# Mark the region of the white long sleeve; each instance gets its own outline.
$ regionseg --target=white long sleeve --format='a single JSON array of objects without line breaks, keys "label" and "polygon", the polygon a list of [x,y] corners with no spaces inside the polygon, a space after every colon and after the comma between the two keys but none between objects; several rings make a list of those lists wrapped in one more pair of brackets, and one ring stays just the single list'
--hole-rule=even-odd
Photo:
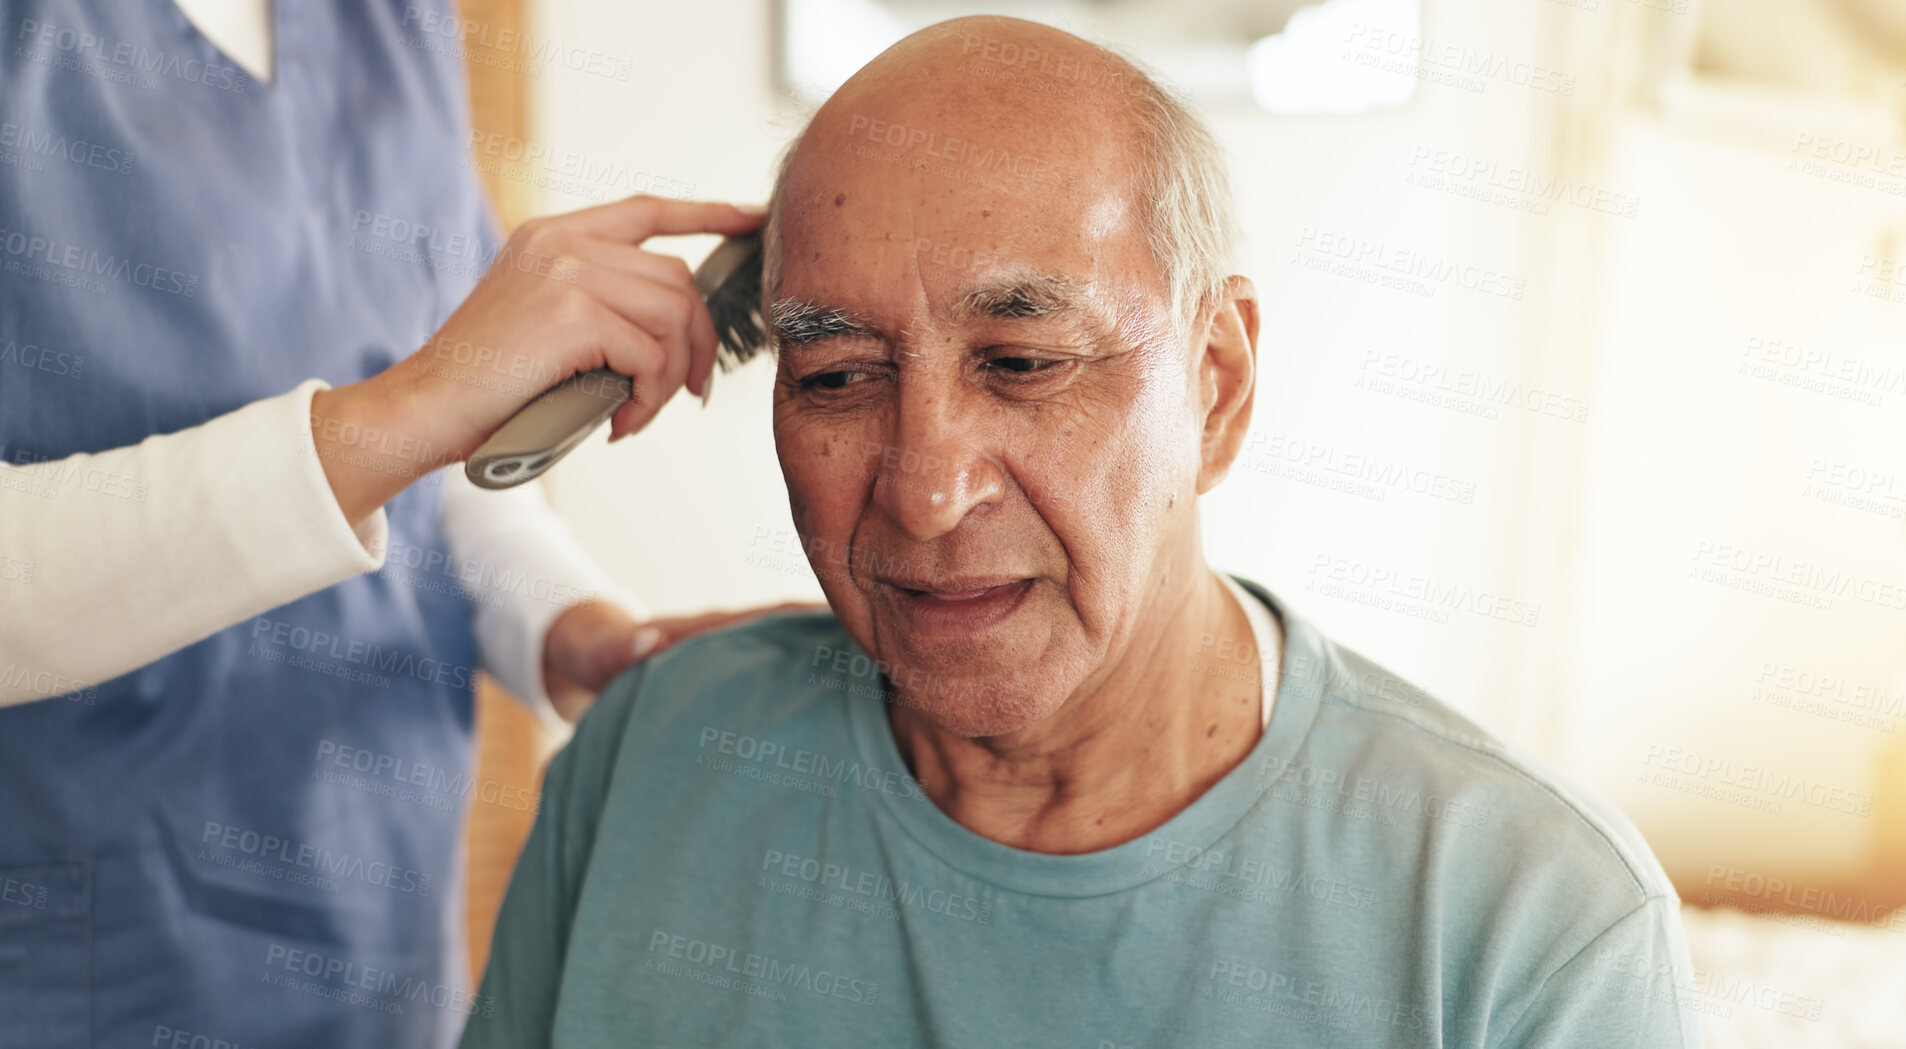
[{"label": "white long sleeve", "polygon": [[310,429],[310,399],[326,383],[310,379],[285,395],[264,399],[186,430],[148,438],[137,445],[24,465],[0,465],[0,706],[61,695],[119,676],[246,619],[381,565],[387,541],[387,520],[381,508],[354,529],[348,525],[324,474]]},{"label": "white long sleeve", "polygon": [[[347,526],[318,458],[308,419],[312,395],[327,384],[311,379],[294,390],[175,433],[149,438],[135,446],[22,466],[0,465],[0,670],[0,706],[66,694],[126,673],[244,620],[383,564],[388,542],[386,515],[380,508],[354,531]],[[647,610],[598,568],[533,484],[505,491],[482,491],[454,467],[444,470],[443,532],[458,581],[471,600],[481,663],[505,688],[545,717],[554,716],[542,679],[542,646],[550,625],[563,610],[590,597],[613,601],[639,617]]]},{"label": "white long sleeve", "polygon": [[640,619],[648,616],[645,607],[604,573],[549,506],[538,485],[528,484],[507,490],[486,491],[469,482],[459,466],[444,470],[443,530],[460,581],[473,604],[474,624],[482,663],[504,688],[547,719],[555,715],[544,686],[542,667],[544,640],[551,623],[563,610],[592,597],[618,604]]}]

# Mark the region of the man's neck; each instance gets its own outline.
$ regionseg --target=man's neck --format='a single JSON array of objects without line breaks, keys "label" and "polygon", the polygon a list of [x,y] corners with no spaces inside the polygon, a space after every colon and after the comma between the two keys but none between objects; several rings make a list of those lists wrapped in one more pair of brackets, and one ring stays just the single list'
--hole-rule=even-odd
[{"label": "man's neck", "polygon": [[895,741],[931,800],[961,825],[989,839],[1028,851],[1062,854],[1096,851],[1129,841],[1163,824],[1210,788],[1250,753],[1261,733],[1262,683],[1253,663],[1228,665],[1247,672],[1218,677],[1200,672],[1202,644],[1215,636],[1249,644],[1251,625],[1220,579],[1200,561],[1190,580],[1169,601],[1157,602],[1105,679],[1032,728],[1011,735],[971,739],[944,733],[902,705],[892,708]]}]

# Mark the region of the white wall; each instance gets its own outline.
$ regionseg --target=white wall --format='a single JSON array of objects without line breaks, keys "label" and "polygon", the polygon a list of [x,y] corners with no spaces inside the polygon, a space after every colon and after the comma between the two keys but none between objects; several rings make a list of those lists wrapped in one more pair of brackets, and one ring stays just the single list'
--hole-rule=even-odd
[{"label": "white wall", "polygon": [[[1704,885],[1711,862],[1820,885],[1860,872],[1889,828],[1879,765],[1900,758],[1901,701],[1906,699],[1906,480],[1906,357],[1900,338],[1906,307],[1859,293],[1861,260],[1891,254],[1883,232],[1898,225],[1902,199],[1794,170],[1797,136],[1832,119],[1830,109],[1729,126],[1705,115],[1675,112],[1623,120],[1609,147],[1610,175],[1646,197],[1647,219],[1606,231],[1609,280],[1600,310],[1592,397],[1601,416],[1587,445],[1576,558],[1575,619],[1563,679],[1569,762],[1655,833],[1656,853],[1688,885]],[[1859,494],[1831,480],[1839,467],[1891,473],[1890,514],[1828,500]],[[1788,345],[1823,356],[1813,366],[1785,366]],[[1833,382],[1830,370],[1853,366],[1852,381]],[[1873,396],[1871,404],[1826,390]]]}]

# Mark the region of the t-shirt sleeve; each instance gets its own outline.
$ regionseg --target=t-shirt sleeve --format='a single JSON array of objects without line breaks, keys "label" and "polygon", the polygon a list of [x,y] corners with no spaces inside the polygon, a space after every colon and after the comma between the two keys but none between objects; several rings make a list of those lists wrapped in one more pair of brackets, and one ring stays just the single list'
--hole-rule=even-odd
[{"label": "t-shirt sleeve", "polygon": [[1500,1038],[1488,1041],[1489,1049],[1697,1049],[1702,1043],[1688,951],[1678,915],[1678,902],[1671,896],[1652,896],[1598,936],[1545,979],[1529,1005]]},{"label": "t-shirt sleeve", "polygon": [[581,720],[571,741],[553,758],[545,774],[536,820],[515,868],[495,926],[487,969],[460,1043],[461,1049],[529,1049],[549,1045],[568,952],[570,928],[595,840],[602,807],[645,668],[639,665],[612,683]]}]

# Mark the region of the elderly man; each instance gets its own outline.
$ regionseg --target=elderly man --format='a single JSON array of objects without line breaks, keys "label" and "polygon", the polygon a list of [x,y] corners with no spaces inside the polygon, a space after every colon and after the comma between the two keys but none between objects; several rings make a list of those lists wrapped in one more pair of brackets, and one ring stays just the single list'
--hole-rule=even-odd
[{"label": "elderly man", "polygon": [[856,75],[816,114],[779,175],[770,219],[764,280],[777,364],[774,430],[794,518],[834,613],[781,615],[681,646],[613,684],[547,774],[543,807],[510,889],[465,1045],[1458,1046],[1688,1046],[1699,1032],[1679,1001],[1690,976],[1672,888],[1630,825],[1409,685],[1327,640],[1260,587],[1213,573],[1201,556],[1197,497],[1221,481],[1247,433],[1259,309],[1250,283],[1224,270],[1231,225],[1221,158],[1201,123],[1128,64],[1062,32],[1012,19],[944,23],[897,44]]}]

